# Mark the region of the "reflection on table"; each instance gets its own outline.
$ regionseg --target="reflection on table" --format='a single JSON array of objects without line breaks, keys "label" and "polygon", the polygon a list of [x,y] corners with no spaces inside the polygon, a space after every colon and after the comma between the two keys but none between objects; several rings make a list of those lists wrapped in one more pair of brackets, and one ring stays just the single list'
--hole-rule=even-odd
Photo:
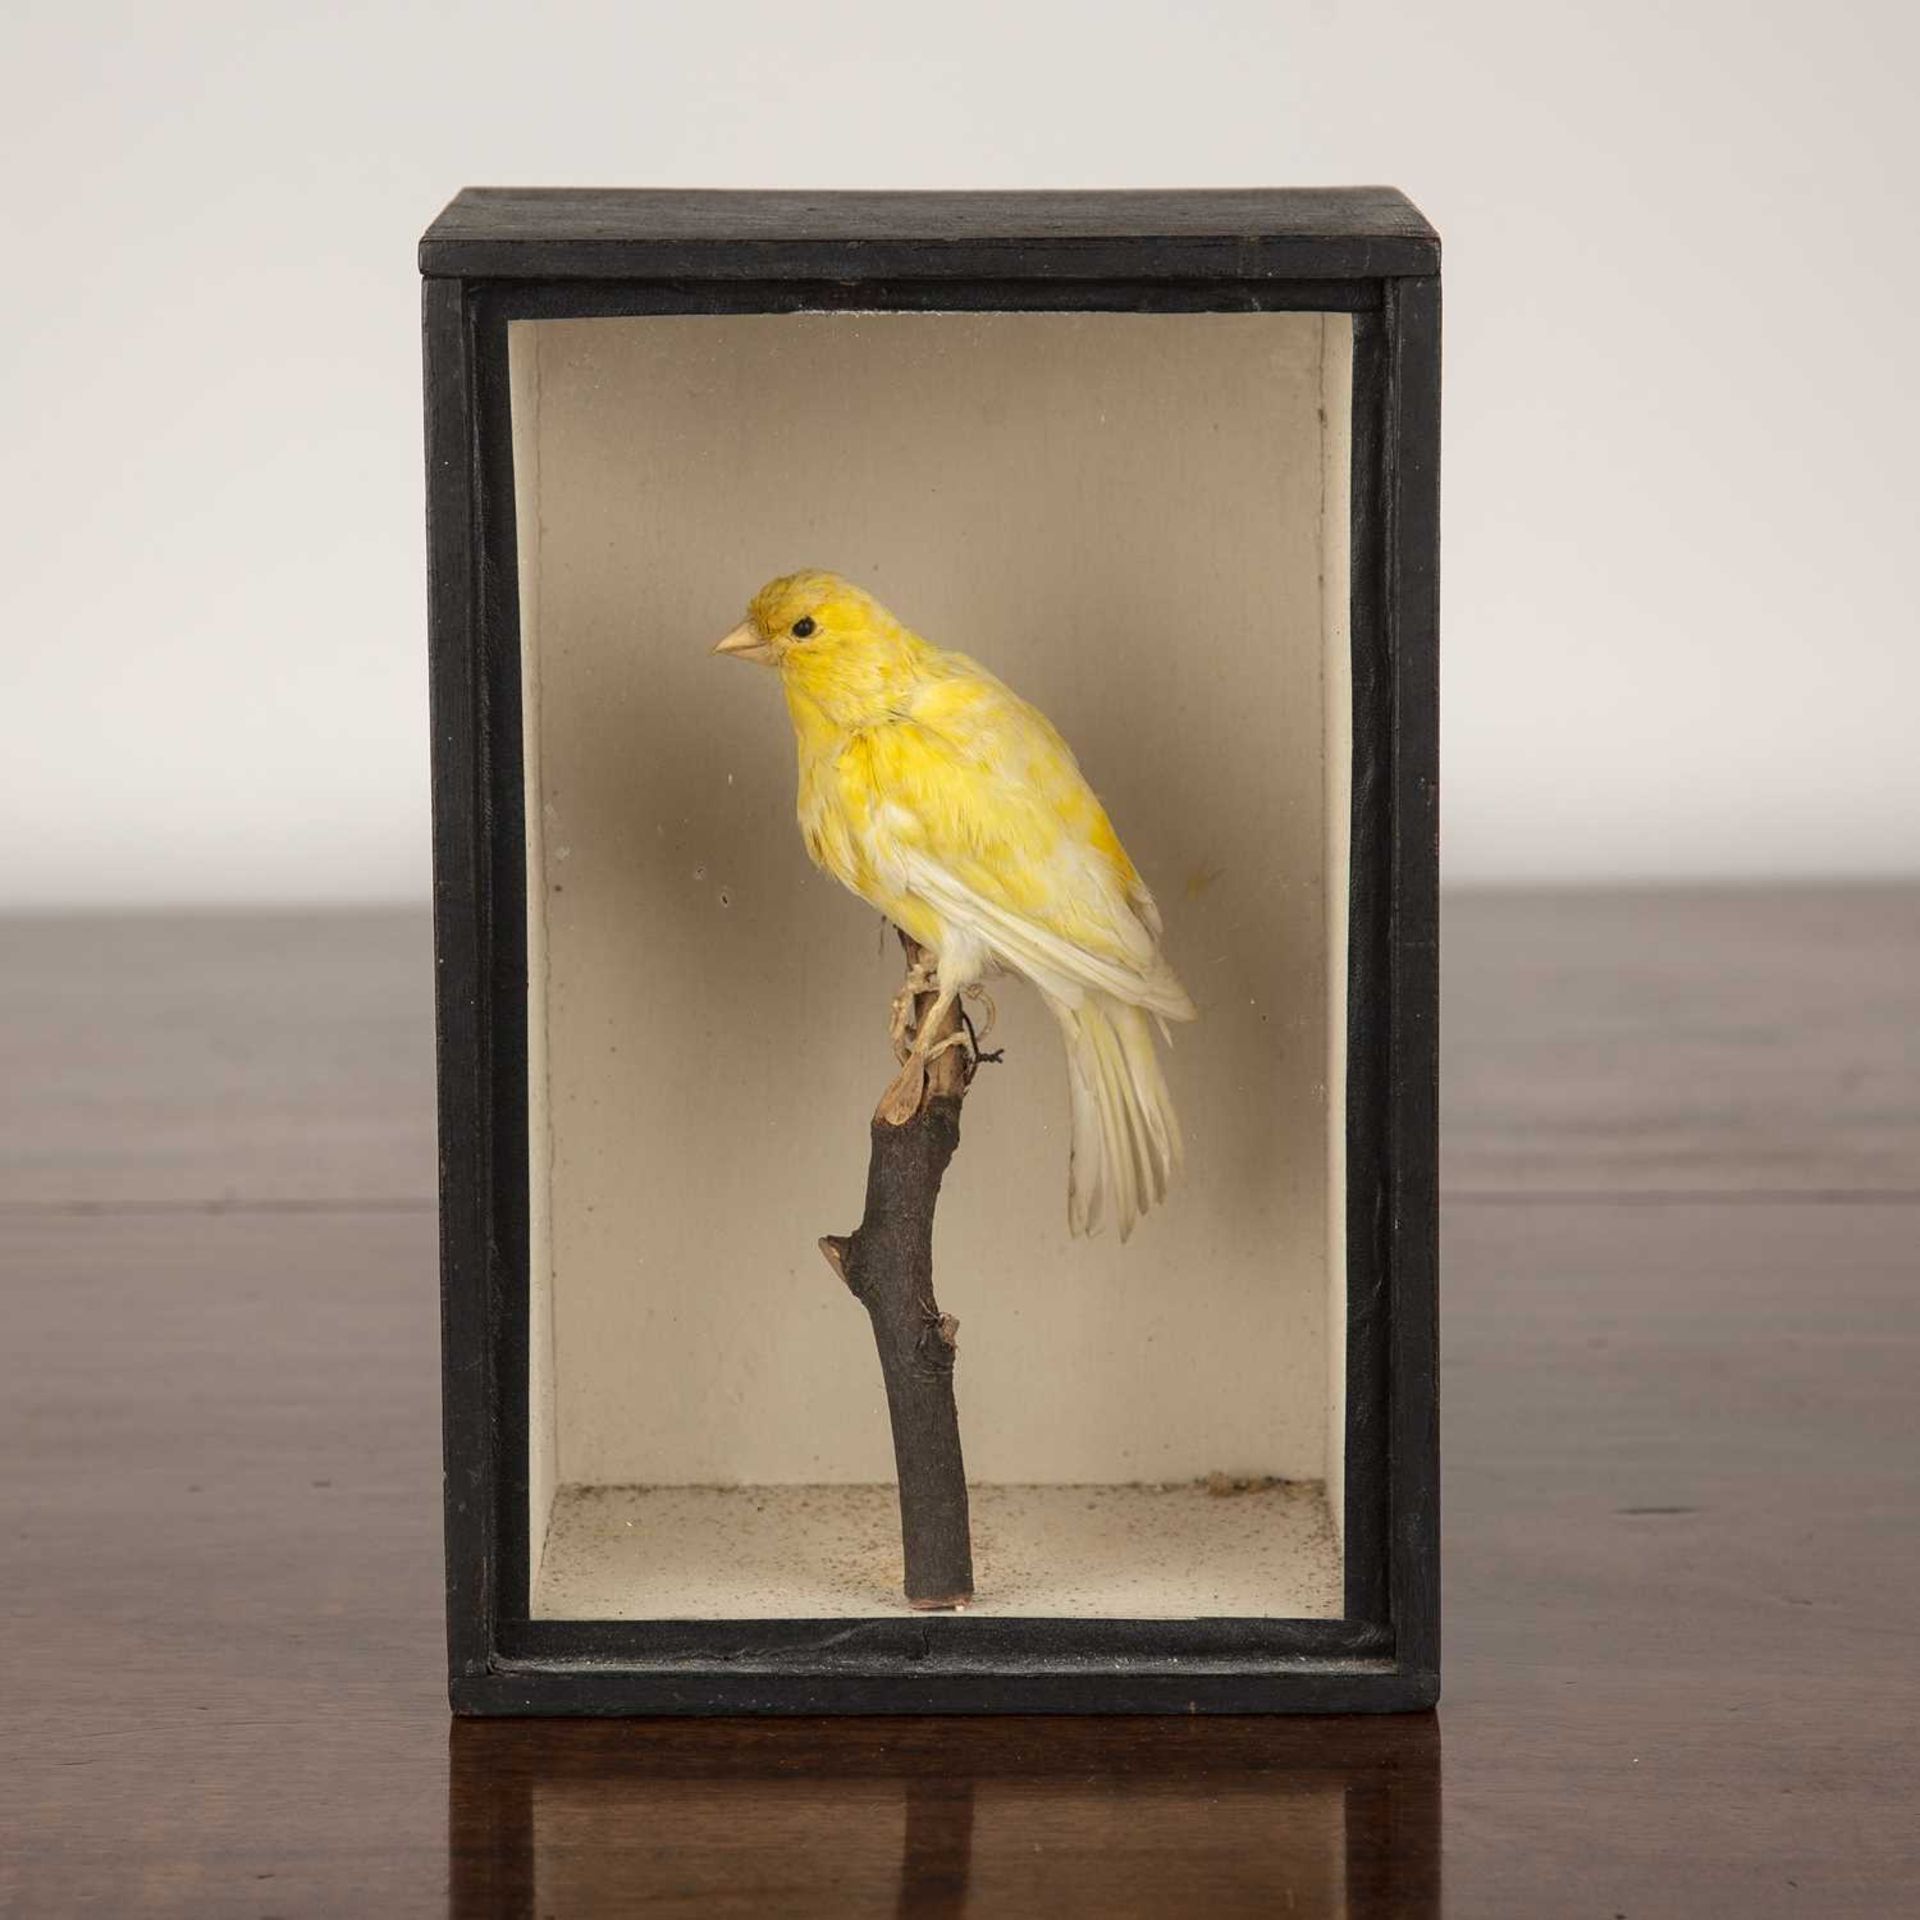
[{"label": "reflection on table", "polygon": [[1120,1915],[1135,1912],[1437,1915],[1439,1910],[1440,1740],[1433,1715],[1376,1718],[1168,1720],[460,1721],[452,1727],[449,1832],[452,1915],[660,1912]]}]

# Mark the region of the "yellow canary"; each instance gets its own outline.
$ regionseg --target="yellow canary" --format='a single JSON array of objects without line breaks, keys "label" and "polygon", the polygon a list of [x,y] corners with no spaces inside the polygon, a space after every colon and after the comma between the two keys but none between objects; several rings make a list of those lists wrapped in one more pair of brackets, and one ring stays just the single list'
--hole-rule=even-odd
[{"label": "yellow canary", "polygon": [[[804,571],[771,580],[753,598],[747,618],[714,649],[778,669],[798,742],[798,822],[811,859],[937,956],[938,996],[919,1033],[932,1034],[955,997],[999,969],[1030,979],[1060,1023],[1068,1057],[1071,1099],[1070,1227],[1091,1233],[1110,1209],[1123,1240],[1146,1207],[1163,1199],[1182,1155],[1181,1136],[1146,1016],[1186,1021],[1196,1010],[1160,950],[1161,915],[1070,750],[1048,720],[972,659],[925,642],[865,591],[830,572]],[[906,1066],[917,1076],[924,1052]]]}]

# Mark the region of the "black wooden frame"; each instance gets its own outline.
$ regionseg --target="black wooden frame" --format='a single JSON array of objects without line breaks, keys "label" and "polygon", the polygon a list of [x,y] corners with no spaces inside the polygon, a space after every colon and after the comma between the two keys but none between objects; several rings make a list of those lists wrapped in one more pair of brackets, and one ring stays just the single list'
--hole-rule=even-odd
[{"label": "black wooden frame", "polygon": [[[468,191],[423,239],[441,1168],[447,1591],[451,1703],[462,1714],[1407,1711],[1438,1697],[1437,1191],[1437,617],[1439,326],[1438,242],[1409,202],[1385,189],[1214,194],[782,195]],[[518,613],[506,329],[514,318],[846,310],[1346,311],[1354,316],[1352,558],[1353,756],[1348,980],[1346,1614],[1340,1621],[1004,1619],[923,1615],[851,1620],[577,1622],[528,1619],[528,1198],[525,842]]]}]

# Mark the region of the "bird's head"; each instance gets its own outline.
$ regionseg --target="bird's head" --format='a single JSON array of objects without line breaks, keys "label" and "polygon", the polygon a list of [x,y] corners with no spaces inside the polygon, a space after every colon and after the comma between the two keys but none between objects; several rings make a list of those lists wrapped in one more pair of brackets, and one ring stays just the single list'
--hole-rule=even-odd
[{"label": "bird's head", "polygon": [[834,573],[809,569],[769,580],[752,598],[746,618],[715,645],[714,652],[779,668],[789,682],[840,679],[876,667],[913,644],[899,622],[870,594]]}]

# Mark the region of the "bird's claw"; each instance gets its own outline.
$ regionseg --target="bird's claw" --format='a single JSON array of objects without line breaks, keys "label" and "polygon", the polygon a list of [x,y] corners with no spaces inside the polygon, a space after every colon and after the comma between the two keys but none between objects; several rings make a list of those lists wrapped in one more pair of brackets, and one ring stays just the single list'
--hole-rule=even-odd
[{"label": "bird's claw", "polygon": [[912,1053],[914,990],[904,985],[895,995],[891,1004],[889,1028],[890,1041],[897,1060],[903,1065]]},{"label": "bird's claw", "polygon": [[909,965],[901,986],[891,1001],[889,1028],[890,1041],[897,1060],[904,1065],[911,1055],[915,1036],[915,1003],[918,997],[938,990],[937,972],[916,960]]},{"label": "bird's claw", "polygon": [[[921,1052],[917,1042],[902,1056],[901,1070],[882,1096],[876,1116],[892,1126],[904,1125],[918,1114],[926,1095],[929,1068],[932,1062],[956,1047],[973,1048],[970,1032],[964,1026]],[[971,1077],[975,1055],[967,1062],[967,1078]]]}]

